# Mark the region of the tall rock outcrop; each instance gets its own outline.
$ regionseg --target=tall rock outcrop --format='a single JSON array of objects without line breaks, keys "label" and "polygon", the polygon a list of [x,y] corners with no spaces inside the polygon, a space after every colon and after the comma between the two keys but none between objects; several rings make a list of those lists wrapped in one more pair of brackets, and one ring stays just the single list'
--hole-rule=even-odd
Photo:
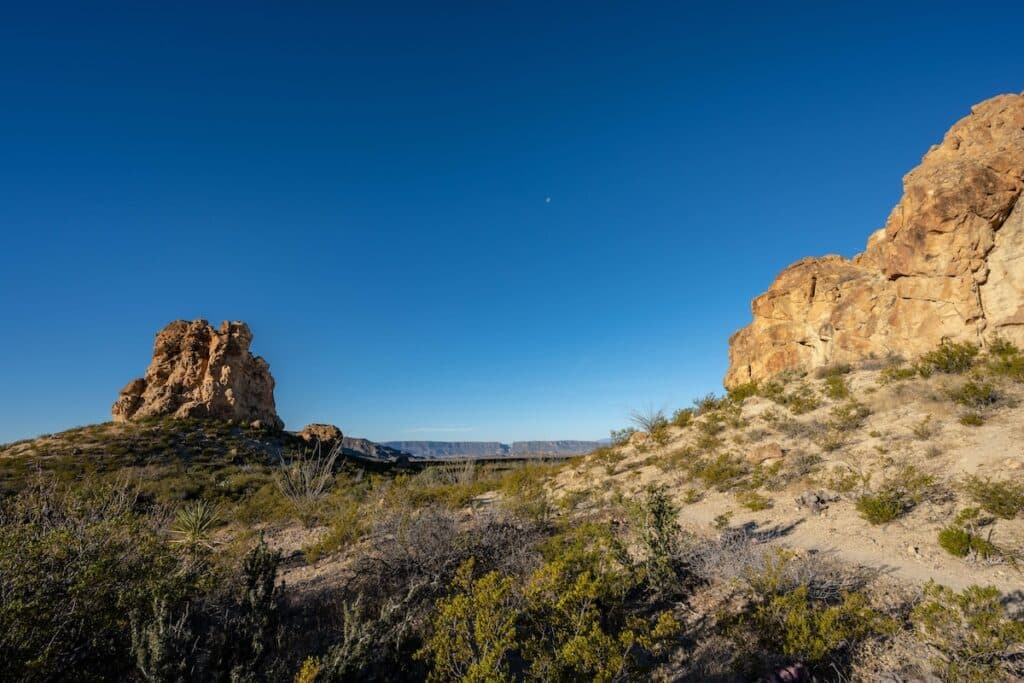
[{"label": "tall rock outcrop", "polygon": [[866,251],[849,260],[836,255],[803,259],[782,271],[767,291],[752,301],[753,322],[730,337],[730,366],[724,381],[726,388],[768,378],[781,371],[856,361],[868,356],[897,353],[911,358],[933,348],[945,337],[982,343],[997,334],[1024,346],[1024,201],[1019,201],[1024,187],[1024,95],[1000,95],[974,106],[970,115],[956,123],[903,180],[904,194],[883,227],[869,238]]},{"label": "tall rock outcrop", "polygon": [[205,320],[186,321],[180,320],[169,324],[156,335],[152,360],[144,377],[133,380],[124,387],[112,408],[114,421],[125,421],[160,415],[246,421],[259,421],[265,426],[278,429],[283,428],[283,421],[277,416],[274,398],[274,381],[267,362],[263,358],[255,356],[249,351],[253,335],[244,322],[223,322],[218,331]]}]

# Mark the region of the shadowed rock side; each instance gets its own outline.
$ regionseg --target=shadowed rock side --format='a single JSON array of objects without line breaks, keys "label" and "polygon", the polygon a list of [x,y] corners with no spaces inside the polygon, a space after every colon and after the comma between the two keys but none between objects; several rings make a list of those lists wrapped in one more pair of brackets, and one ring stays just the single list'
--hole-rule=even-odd
[{"label": "shadowed rock side", "polygon": [[264,427],[283,429],[283,423],[276,413],[274,397],[274,382],[267,361],[250,353],[252,333],[244,322],[223,322],[218,331],[205,320],[186,321],[180,320],[171,323],[156,335],[153,357],[144,377],[133,380],[124,387],[112,408],[113,421],[135,420],[155,416],[206,418],[251,422],[259,421]]},{"label": "shadowed rock side", "polygon": [[850,362],[870,356],[896,353],[912,357],[932,349],[945,337],[982,343],[997,334],[1024,346],[1024,202],[1018,201],[1024,186],[1024,95],[997,96],[973,107],[971,114],[955,124],[914,170],[904,176],[904,194],[883,228],[869,238],[866,251],[850,260],[835,255],[804,259],[783,270],[767,291],[752,301],[753,322],[730,337],[730,366],[724,381],[726,388],[768,378],[786,369],[811,369],[828,364]]}]

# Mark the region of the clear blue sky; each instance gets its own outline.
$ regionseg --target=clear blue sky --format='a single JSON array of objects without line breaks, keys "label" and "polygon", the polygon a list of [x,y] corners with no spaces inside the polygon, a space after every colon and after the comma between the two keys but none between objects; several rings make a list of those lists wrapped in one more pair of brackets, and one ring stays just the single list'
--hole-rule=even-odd
[{"label": "clear blue sky", "polygon": [[322,420],[371,439],[490,439],[597,438],[626,423],[630,408],[650,405],[672,409],[721,386],[729,334],[749,321],[749,303],[783,266],[805,255],[858,252],[898,199],[901,177],[971,104],[998,93],[1024,91],[1024,3],[507,3],[129,3],[9,3],[0,18],[0,442],[107,419],[118,389],[146,369],[155,331],[175,318],[245,319],[277,379],[277,407],[290,428]]}]

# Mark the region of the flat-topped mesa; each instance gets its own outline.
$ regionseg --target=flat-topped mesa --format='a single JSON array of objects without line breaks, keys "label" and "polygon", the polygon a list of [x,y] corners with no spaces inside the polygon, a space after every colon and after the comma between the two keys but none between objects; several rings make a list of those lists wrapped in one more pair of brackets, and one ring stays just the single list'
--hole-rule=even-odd
[{"label": "flat-topped mesa", "polygon": [[803,259],[782,271],[767,292],[752,300],[753,322],[730,337],[730,366],[723,383],[728,388],[769,378],[786,369],[810,370],[828,364],[853,362],[872,355],[900,354],[911,358],[934,348],[944,338],[983,344],[997,334],[1024,347],[1024,201],[1018,201],[1024,189],[1024,95],[1000,95],[972,107],[972,113],[955,124],[925,156],[921,164],[903,178],[904,194],[883,227],[869,238],[866,251],[850,260],[837,256]]},{"label": "flat-topped mesa", "polygon": [[223,322],[219,331],[202,319],[189,322],[182,320],[172,322],[156,335],[152,360],[144,377],[132,380],[120,392],[119,399],[111,406],[114,421],[135,420],[155,416],[167,416],[259,422],[267,428],[283,429],[283,421],[277,416],[274,398],[274,381],[267,361],[249,352],[253,334],[244,322]]}]

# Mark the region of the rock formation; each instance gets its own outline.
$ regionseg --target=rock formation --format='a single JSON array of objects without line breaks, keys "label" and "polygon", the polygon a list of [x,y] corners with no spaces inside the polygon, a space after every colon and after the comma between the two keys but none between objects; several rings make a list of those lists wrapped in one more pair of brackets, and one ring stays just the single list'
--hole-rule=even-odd
[{"label": "rock formation", "polygon": [[900,354],[911,358],[933,348],[944,338],[983,344],[997,334],[1024,346],[1024,202],[1018,201],[1024,187],[1024,95],[1000,95],[973,107],[972,113],[955,124],[914,170],[904,177],[904,194],[883,228],[869,238],[866,251],[850,260],[837,256],[803,259],[782,271],[767,291],[752,301],[753,322],[730,337],[730,366],[724,382],[727,388],[768,378],[785,369],[810,369],[832,363],[852,362],[873,355]]},{"label": "rock formation", "polygon": [[125,421],[160,415],[230,420],[259,421],[265,428],[282,429],[283,423],[276,413],[274,397],[274,381],[267,362],[249,351],[253,333],[244,322],[223,322],[218,331],[205,320],[186,321],[180,320],[171,323],[156,335],[153,357],[144,377],[133,380],[122,389],[118,399],[111,407],[114,421]]},{"label": "rock formation", "polygon": [[321,447],[326,451],[330,450],[334,445],[343,439],[343,433],[337,426],[329,424],[319,423],[312,423],[306,425],[297,435],[305,442],[311,446],[320,443]]}]

